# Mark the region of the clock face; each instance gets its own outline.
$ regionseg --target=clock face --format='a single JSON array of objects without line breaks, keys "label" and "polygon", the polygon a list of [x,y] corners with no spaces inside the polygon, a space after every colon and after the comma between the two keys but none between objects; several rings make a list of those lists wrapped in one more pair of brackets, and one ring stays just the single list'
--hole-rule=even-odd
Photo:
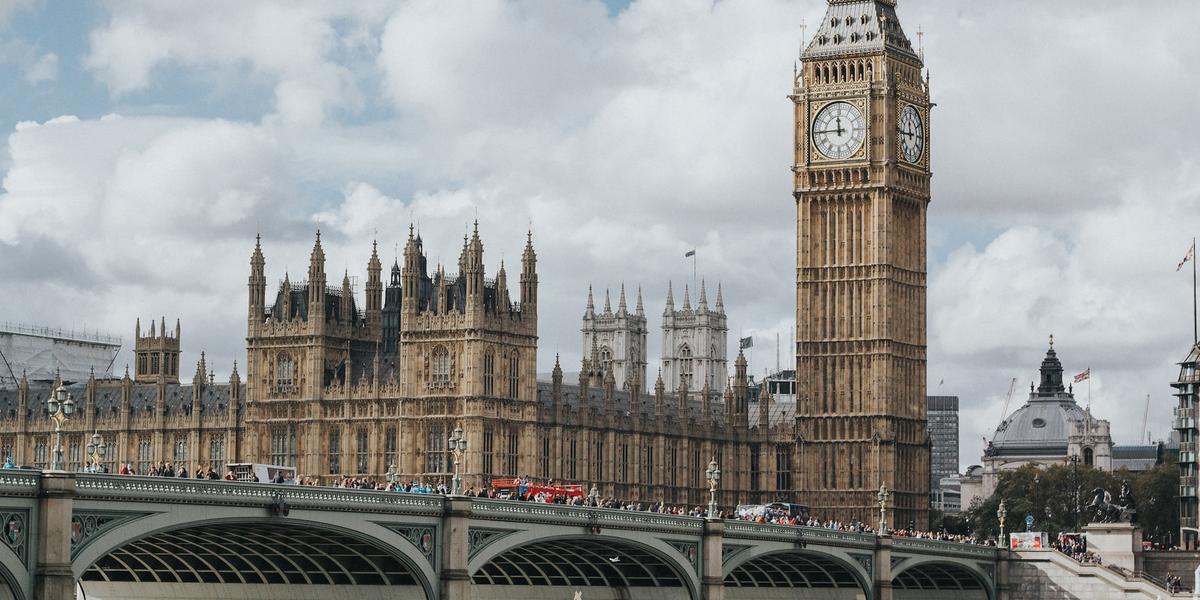
[{"label": "clock face", "polygon": [[831,159],[846,159],[854,155],[862,145],[866,135],[866,122],[860,109],[851,103],[838,101],[831,103],[822,108],[813,121],[812,130],[812,139],[815,146],[822,155]]},{"label": "clock face", "polygon": [[924,137],[923,124],[918,110],[910,105],[906,105],[900,112],[898,125],[899,145],[903,158],[910,163],[915,163],[919,161],[923,153]]}]

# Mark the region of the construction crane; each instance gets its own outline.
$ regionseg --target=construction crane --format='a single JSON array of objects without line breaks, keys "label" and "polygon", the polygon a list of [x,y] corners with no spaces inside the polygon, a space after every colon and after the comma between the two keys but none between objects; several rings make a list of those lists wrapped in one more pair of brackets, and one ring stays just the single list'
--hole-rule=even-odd
[{"label": "construction crane", "polygon": [[1141,432],[1141,439],[1144,439],[1146,444],[1151,443],[1148,428],[1148,418],[1150,406],[1150,394],[1147,393],[1144,411]]},{"label": "construction crane", "polygon": [[1001,417],[1002,422],[1007,416],[1008,408],[1012,398],[1015,389],[1015,385],[1017,382],[1017,378],[1013,377],[1011,380],[1009,389],[1007,393],[1006,399],[1003,406]]}]

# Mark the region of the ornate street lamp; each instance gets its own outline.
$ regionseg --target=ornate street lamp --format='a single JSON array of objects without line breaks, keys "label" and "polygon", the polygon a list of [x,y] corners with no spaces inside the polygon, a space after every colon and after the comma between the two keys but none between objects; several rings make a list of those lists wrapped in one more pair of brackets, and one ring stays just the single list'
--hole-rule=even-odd
[{"label": "ornate street lamp", "polygon": [[102,472],[101,461],[105,457],[108,447],[104,442],[99,433],[95,432],[91,438],[90,443],[86,445],[86,450],[91,463],[92,472],[98,473]]},{"label": "ornate street lamp", "polygon": [[395,463],[391,463],[386,473],[386,477],[389,485],[389,490],[394,490],[395,486],[399,479],[399,474]]},{"label": "ornate street lamp", "polygon": [[998,542],[1001,547],[1005,547],[1004,538],[1004,527],[1007,511],[1003,500],[1001,500],[996,514],[999,520],[1000,534]]},{"label": "ornate street lamp", "polygon": [[1074,531],[1080,531],[1079,518],[1081,510],[1080,505],[1080,487],[1078,477],[1078,464],[1080,459],[1077,454],[1073,454],[1068,458],[1072,465],[1072,481],[1074,489],[1073,494],[1074,505],[1073,507]]},{"label": "ornate street lamp", "polygon": [[884,483],[882,483],[877,494],[877,499],[879,507],[879,527],[877,535],[887,535],[887,519],[886,515],[888,499],[890,495]]},{"label": "ornate street lamp", "polygon": [[55,424],[56,441],[52,459],[51,470],[63,470],[62,460],[61,429],[62,425],[74,412],[76,404],[71,395],[66,391],[65,387],[60,385],[47,400],[47,407],[51,418]]},{"label": "ornate street lamp", "polygon": [[706,471],[706,478],[710,488],[710,500],[708,504],[708,508],[707,517],[714,520],[717,516],[717,505],[715,496],[721,477],[721,471],[714,457],[710,462]]},{"label": "ornate street lamp", "polygon": [[452,495],[462,495],[462,480],[460,470],[460,464],[467,448],[467,439],[465,438],[461,427],[456,427],[453,432],[448,441],[448,446],[454,460],[454,473],[452,489]]}]

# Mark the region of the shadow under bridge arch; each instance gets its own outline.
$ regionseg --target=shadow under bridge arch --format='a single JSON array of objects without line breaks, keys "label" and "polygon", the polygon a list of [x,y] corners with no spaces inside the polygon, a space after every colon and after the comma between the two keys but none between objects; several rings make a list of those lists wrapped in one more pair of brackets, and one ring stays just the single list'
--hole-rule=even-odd
[{"label": "shadow under bridge arch", "polygon": [[984,578],[977,572],[960,564],[949,562],[930,561],[918,563],[899,571],[893,575],[893,600],[990,600],[992,595]]},{"label": "shadow under bridge arch", "polygon": [[691,578],[679,569],[681,565],[657,550],[630,540],[604,536],[554,538],[532,542],[509,548],[493,556],[472,573],[472,600],[510,600],[516,598],[571,598],[575,591],[582,591],[587,600],[689,600],[696,597]]},{"label": "shadow under bridge arch", "polygon": [[87,598],[108,598],[139,599],[181,597],[200,599],[269,599],[292,600],[298,597],[340,597],[352,595],[358,600],[394,599],[425,600],[432,598],[428,585],[413,564],[399,552],[347,530],[316,523],[292,520],[284,521],[219,521],[161,530],[124,543],[108,551],[83,570],[79,583]]},{"label": "shadow under bridge arch", "polygon": [[[811,598],[825,600],[865,600],[870,598],[869,589],[859,570],[839,559],[829,555],[811,551],[787,550],[759,554],[729,569],[724,579],[724,599],[729,600],[740,600],[786,598]],[[793,590],[790,592],[768,591],[773,588]]]}]

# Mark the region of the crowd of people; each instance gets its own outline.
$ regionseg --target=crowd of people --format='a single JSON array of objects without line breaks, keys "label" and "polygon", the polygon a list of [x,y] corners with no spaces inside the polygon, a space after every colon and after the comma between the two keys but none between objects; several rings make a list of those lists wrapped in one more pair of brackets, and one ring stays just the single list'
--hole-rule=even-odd
[{"label": "crowd of people", "polygon": [[[671,505],[661,501],[652,503],[625,501],[612,497],[601,497],[594,492],[566,494],[541,491],[518,491],[533,483],[530,478],[513,479],[514,487],[497,488],[493,487],[467,488],[463,494],[469,497],[548,503],[572,506],[593,507],[681,516],[702,517],[707,516],[707,509],[701,506]],[[818,528],[840,531],[873,534],[876,529],[860,521],[823,520],[813,517],[806,518],[778,510],[738,515],[717,510],[717,518],[732,518],[761,523]],[[449,495],[451,490],[445,481],[429,482],[419,480],[384,482],[362,477],[341,476],[330,485],[335,488]],[[205,467],[197,465],[192,469],[166,461],[150,467],[146,473],[138,473],[131,463],[123,463],[117,474],[234,481],[239,478],[230,470],[221,477],[212,466]],[[981,540],[977,536],[917,530],[909,527],[888,531],[894,537],[925,539],[970,544],[995,545],[995,540]],[[1082,562],[1099,562],[1099,558],[1092,553],[1079,550],[1074,544],[1058,548],[1063,552]],[[308,486],[322,485],[316,477],[299,477],[296,484]],[[290,482],[278,474],[271,482],[280,484]],[[260,481],[256,475],[250,474],[251,481]],[[102,466],[94,472],[108,472]],[[552,482],[544,486],[554,486]]]},{"label": "crowd of people", "polygon": [[[740,520],[791,526],[802,526],[848,532],[873,534],[877,531],[869,525],[860,521],[821,520],[815,517],[810,517],[806,520],[789,514],[785,511],[776,510],[762,514],[744,514],[739,516]],[[911,527],[900,529],[889,529],[889,535],[896,537],[945,541],[968,544],[987,545],[995,545],[995,541],[990,539],[981,540],[975,535],[954,534],[945,531],[935,532],[918,530]]]}]

